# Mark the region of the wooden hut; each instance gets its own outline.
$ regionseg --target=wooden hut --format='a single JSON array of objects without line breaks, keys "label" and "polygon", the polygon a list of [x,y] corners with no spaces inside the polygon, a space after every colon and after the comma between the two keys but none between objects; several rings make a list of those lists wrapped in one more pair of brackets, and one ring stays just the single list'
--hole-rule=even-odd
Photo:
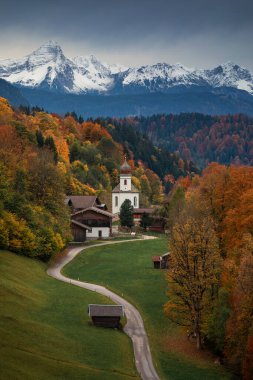
[{"label": "wooden hut", "polygon": [[89,304],[88,309],[88,313],[91,318],[95,326],[103,327],[118,328],[120,324],[120,318],[124,316],[123,306],[119,305],[105,305],[93,304]]},{"label": "wooden hut", "polygon": [[170,253],[168,252],[161,256],[153,256],[152,259],[153,264],[155,269],[167,269],[169,267],[169,263]]}]

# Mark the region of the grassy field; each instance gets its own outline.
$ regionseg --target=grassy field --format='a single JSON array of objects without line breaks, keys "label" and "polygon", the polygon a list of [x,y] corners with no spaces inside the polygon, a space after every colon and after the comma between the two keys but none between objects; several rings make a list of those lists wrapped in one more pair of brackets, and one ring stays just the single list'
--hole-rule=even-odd
[{"label": "grassy field", "polygon": [[214,363],[214,359],[208,352],[198,353],[192,343],[188,342],[183,333],[163,315],[163,306],[166,301],[166,285],[164,271],[154,270],[151,260],[152,255],[163,254],[168,250],[166,239],[161,239],[121,244],[92,248],[82,253],[73,261],[64,268],[64,272],[67,276],[103,285],[113,290],[124,297],[137,306],[143,317],[146,329],[149,336],[153,357],[159,373],[162,379],[175,380],[226,380],[234,378],[230,374],[224,371],[222,367]]},{"label": "grassy field", "polygon": [[43,263],[0,250],[0,343],[0,380],[47,380],[56,379],[115,380],[138,379],[134,364],[131,342],[123,332],[110,329],[96,328],[91,324],[87,315],[87,303],[108,303],[108,300],[103,297],[72,285],[62,283],[47,276],[46,267]]}]

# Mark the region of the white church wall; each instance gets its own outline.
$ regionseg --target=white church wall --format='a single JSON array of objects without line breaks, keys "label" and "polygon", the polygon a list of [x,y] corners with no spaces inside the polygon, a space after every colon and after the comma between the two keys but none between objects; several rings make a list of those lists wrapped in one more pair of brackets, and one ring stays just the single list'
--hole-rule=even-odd
[{"label": "white church wall", "polygon": [[129,175],[130,176],[125,175],[121,175],[120,178],[120,190],[123,191],[131,191],[131,176]]},{"label": "white church wall", "polygon": [[[122,192],[120,193],[113,193],[112,196],[112,213],[115,214],[116,214],[120,212],[120,208],[123,203],[126,199],[129,199],[130,200],[133,207],[135,208],[139,208],[139,193]],[[117,197],[117,201],[116,203],[116,199]]]}]

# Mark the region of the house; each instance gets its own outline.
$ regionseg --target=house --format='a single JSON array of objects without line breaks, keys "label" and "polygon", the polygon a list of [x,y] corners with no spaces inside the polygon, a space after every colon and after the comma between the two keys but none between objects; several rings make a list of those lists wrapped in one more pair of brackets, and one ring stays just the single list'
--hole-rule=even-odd
[{"label": "house", "polygon": [[167,269],[169,266],[170,253],[168,252],[161,256],[153,256],[152,259],[153,264],[155,269]]},{"label": "house", "polygon": [[161,233],[165,233],[166,225],[166,218],[162,217],[158,215],[153,215],[152,218],[152,222],[149,228],[149,231],[157,232]]},{"label": "house", "polygon": [[131,173],[132,171],[130,165],[127,163],[126,156],[124,162],[120,168],[120,181],[118,185],[113,189],[112,194],[112,213],[117,215],[120,211],[121,206],[127,198],[130,200],[133,207],[134,208],[139,208],[139,192],[132,183],[132,178],[131,180],[132,175]]},{"label": "house", "polygon": [[112,221],[113,215],[107,211],[106,205],[101,203],[98,197],[94,196],[70,196],[66,198],[65,203],[70,207],[71,213],[71,228],[75,243],[76,242],[83,242],[87,239],[107,238],[111,235],[112,231]]},{"label": "house", "polygon": [[141,218],[142,218],[143,214],[147,214],[151,217],[155,210],[154,208],[134,208],[133,213],[133,217],[135,222],[140,222]]},{"label": "house", "polygon": [[88,309],[88,313],[91,318],[95,326],[104,327],[118,328],[120,324],[120,318],[124,316],[124,313],[123,306],[119,305],[107,305],[89,304]]},{"label": "house", "polygon": [[71,215],[71,223],[76,227],[77,226],[76,221],[80,224],[86,228],[86,238],[107,238],[111,236],[112,230],[112,221],[113,215],[109,212],[99,208],[95,207],[89,207],[78,211]]}]

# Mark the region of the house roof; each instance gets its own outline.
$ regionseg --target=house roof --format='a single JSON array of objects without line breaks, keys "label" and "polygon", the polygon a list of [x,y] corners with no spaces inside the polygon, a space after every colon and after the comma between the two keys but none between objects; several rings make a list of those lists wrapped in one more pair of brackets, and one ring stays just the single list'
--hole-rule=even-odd
[{"label": "house roof", "polygon": [[71,223],[80,227],[84,229],[89,231],[90,233],[92,230],[92,228],[84,224],[74,220],[71,220]]},{"label": "house roof", "polygon": [[124,313],[123,306],[119,305],[103,305],[93,304],[89,304],[88,308],[88,312],[89,316],[93,316],[116,317],[120,317],[124,315]]},{"label": "house roof", "polygon": [[123,190],[125,191],[120,190],[120,184],[119,184],[111,191],[114,193],[127,193],[125,192],[132,193],[130,192],[135,193],[139,193],[139,191],[132,183],[131,186],[131,190],[129,191]]},{"label": "house roof", "polygon": [[100,214],[113,218],[114,216],[113,214],[107,211],[100,209],[96,207],[88,207],[88,208],[80,210],[81,211],[78,211],[71,215],[71,217],[72,217],[81,213],[83,213],[87,211],[93,211]]},{"label": "house roof", "polygon": [[75,209],[85,209],[89,207],[93,207],[96,203],[100,203],[97,197],[98,196],[70,196],[66,198],[66,202],[68,205],[70,201],[74,208]]},{"label": "house roof", "polygon": [[141,214],[145,213],[150,214],[154,212],[156,210],[152,208],[134,208],[133,211],[134,214]]}]

